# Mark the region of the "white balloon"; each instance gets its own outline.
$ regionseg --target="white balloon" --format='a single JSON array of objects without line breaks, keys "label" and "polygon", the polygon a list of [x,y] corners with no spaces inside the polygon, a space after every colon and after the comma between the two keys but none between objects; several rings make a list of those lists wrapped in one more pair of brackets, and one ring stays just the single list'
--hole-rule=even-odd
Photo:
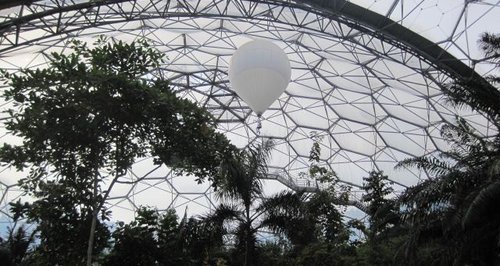
[{"label": "white balloon", "polygon": [[243,99],[256,114],[260,116],[284,91],[288,85],[291,77],[291,69],[289,59],[282,49],[276,45],[268,41],[262,40],[254,40],[243,45],[234,53],[231,59],[229,67],[229,80],[233,90]]}]

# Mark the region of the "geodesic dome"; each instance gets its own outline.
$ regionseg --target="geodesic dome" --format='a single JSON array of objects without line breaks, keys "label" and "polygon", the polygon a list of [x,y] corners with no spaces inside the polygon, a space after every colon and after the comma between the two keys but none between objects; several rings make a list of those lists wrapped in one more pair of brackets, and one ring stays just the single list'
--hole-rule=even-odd
[{"label": "geodesic dome", "polygon": [[[383,170],[394,183],[395,190],[399,191],[428,177],[427,173],[414,169],[394,170],[395,163],[404,158],[434,154],[449,148],[440,135],[440,128],[445,121],[452,122],[456,114],[463,116],[484,136],[493,135],[485,118],[467,110],[456,110],[446,103],[440,88],[454,79],[464,79],[490,73],[494,66],[483,58],[477,42],[482,32],[500,33],[498,18],[500,1],[444,0],[401,1],[397,0],[308,1],[278,0],[258,1],[224,0],[25,0],[0,2],[0,68],[14,72],[20,68],[44,67],[49,52],[66,50],[67,40],[76,38],[91,43],[101,34],[129,42],[143,37],[166,55],[167,60],[158,73],[168,79],[181,96],[197,102],[211,112],[219,122],[218,127],[236,146],[243,147],[266,136],[276,140],[269,166],[271,179],[264,181],[268,194],[285,188],[314,190],[315,182],[301,175],[309,166],[309,152],[312,145],[311,133],[321,138],[322,164],[336,172],[341,181],[351,186],[354,198],[368,172],[374,169]],[[215,203],[208,183],[197,185],[191,177],[174,176],[168,168],[154,165],[149,159],[137,162],[126,178],[114,187],[109,201],[116,219],[130,219],[138,205],[156,206],[160,209],[171,207],[183,209],[188,205],[190,214],[210,209]],[[281,47],[288,56],[292,69],[291,81],[286,90],[263,115],[262,130],[257,134],[257,116],[233,91],[227,77],[229,61],[234,51],[243,44],[255,39],[266,39]],[[8,203],[21,195],[15,184],[23,175],[7,167],[0,174],[0,211],[7,216]],[[2,129],[2,142],[19,142]],[[357,208],[349,207],[347,214],[353,216],[361,215]],[[2,102],[4,111],[10,103]]]}]

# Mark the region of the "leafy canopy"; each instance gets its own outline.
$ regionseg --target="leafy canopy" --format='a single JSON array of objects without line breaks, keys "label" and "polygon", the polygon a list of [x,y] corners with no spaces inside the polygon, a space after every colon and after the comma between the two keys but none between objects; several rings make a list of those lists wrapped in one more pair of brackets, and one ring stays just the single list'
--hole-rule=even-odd
[{"label": "leafy canopy", "polygon": [[[103,206],[110,189],[127,171],[139,157],[152,157],[157,164],[163,163],[176,169],[196,175],[200,182],[205,178],[215,176],[221,158],[231,155],[234,148],[222,134],[216,132],[214,119],[207,111],[185,99],[181,99],[165,80],[160,79],[152,80],[152,74],[163,62],[163,55],[144,41],[139,40],[130,44],[100,37],[92,46],[73,40],[70,53],[53,53],[48,56],[48,66],[43,69],[25,69],[17,73],[2,72],[2,79],[10,86],[4,93],[5,100],[12,102],[5,128],[23,141],[20,145],[5,144],[0,149],[0,160],[21,170],[28,169],[29,173],[20,183],[26,194],[36,198],[32,204],[14,203],[13,208],[17,216],[24,216],[37,224],[37,229],[40,233],[40,246],[35,252],[45,264],[61,264],[74,265],[83,263],[87,236],[89,253],[99,253],[106,247],[110,233],[102,221],[109,219],[110,213]],[[102,191],[103,181],[107,178],[112,179],[111,184],[106,191]]]},{"label": "leafy canopy", "polygon": [[96,176],[98,170],[106,170],[110,173],[123,174],[138,157],[153,156],[157,162],[177,167],[181,166],[199,177],[213,176],[219,157],[232,146],[223,135],[215,132],[213,118],[208,112],[188,100],[180,99],[164,80],[146,80],[163,61],[163,55],[144,41],[138,41],[130,44],[99,38],[92,48],[80,41],[73,41],[71,54],[51,53],[49,65],[46,69],[22,70],[20,74],[3,73],[12,87],[4,92],[5,99],[13,101],[13,108],[9,109],[10,118],[6,125],[7,129],[24,140],[21,146],[4,145],[0,154],[3,161],[11,163],[20,169],[31,163],[33,177],[45,174],[45,166],[50,165],[53,171],[67,178],[81,178],[87,176]]}]

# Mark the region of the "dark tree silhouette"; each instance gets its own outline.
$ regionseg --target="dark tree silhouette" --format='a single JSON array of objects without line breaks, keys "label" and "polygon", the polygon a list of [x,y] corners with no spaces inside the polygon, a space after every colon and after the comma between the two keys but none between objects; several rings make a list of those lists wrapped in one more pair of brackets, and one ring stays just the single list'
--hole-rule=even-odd
[{"label": "dark tree silhouette", "polygon": [[[2,73],[11,87],[4,92],[5,99],[13,103],[6,126],[9,131],[23,140],[22,145],[14,146],[6,144],[0,149],[0,159],[20,169],[29,169],[29,175],[21,181],[21,187],[37,200],[22,210],[30,221],[36,223],[40,232],[40,244],[36,251],[47,264],[81,265],[85,260],[90,265],[93,253],[98,254],[107,244],[109,233],[103,222],[110,216],[104,205],[108,194],[117,180],[124,175],[138,157],[153,157],[155,161],[194,174],[202,181],[206,176],[213,177],[221,160],[233,147],[223,135],[215,132],[214,121],[210,113],[187,100],[179,98],[165,80],[145,80],[161,64],[163,55],[142,40],[130,44],[99,38],[92,48],[75,40],[70,54],[51,53],[48,68],[35,70],[25,69],[19,74]],[[104,179],[111,180],[108,189],[101,188]],[[83,241],[86,235],[89,241]]]},{"label": "dark tree silhouette", "polygon": [[[401,198],[405,212],[405,220],[410,227],[407,244],[407,253],[411,262],[416,264],[425,259],[426,263],[436,265],[500,265],[500,248],[498,240],[500,236],[500,215],[497,210],[500,199],[500,137],[498,133],[490,138],[483,137],[470,126],[464,119],[457,117],[456,122],[444,125],[440,134],[453,146],[450,151],[441,153],[440,158],[432,157],[423,157],[401,161],[400,166],[415,166],[434,174],[436,178],[429,179],[407,190]],[[443,91],[451,103],[460,108],[470,108],[484,115],[493,126],[500,132],[500,92],[495,86],[499,81],[498,76],[490,76],[485,79],[472,79],[458,81],[445,87]],[[492,34],[484,34],[480,42],[486,58],[498,66],[500,59],[500,36]],[[423,259],[422,249],[427,256]]]}]

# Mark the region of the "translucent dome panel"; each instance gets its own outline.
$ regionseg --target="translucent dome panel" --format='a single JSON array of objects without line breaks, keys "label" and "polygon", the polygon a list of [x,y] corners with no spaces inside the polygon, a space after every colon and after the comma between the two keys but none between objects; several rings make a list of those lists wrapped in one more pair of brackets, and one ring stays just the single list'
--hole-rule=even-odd
[{"label": "translucent dome panel", "polygon": [[[457,113],[466,118],[485,136],[493,134],[482,116],[467,110],[455,110],[447,104],[440,90],[442,86],[473,66],[481,75],[491,70],[489,62],[475,62],[480,56],[475,42],[482,30],[500,31],[493,15],[499,14],[498,1],[256,1],[204,1],[200,0],[178,1],[53,1],[37,1],[28,6],[14,6],[0,11],[0,68],[13,72],[21,68],[44,67],[49,52],[68,52],[67,41],[74,38],[91,43],[101,34],[129,42],[140,38],[148,40],[167,57],[166,63],[152,75],[161,75],[169,80],[180,96],[195,101],[210,111],[219,122],[218,129],[240,148],[259,141],[261,137],[275,138],[276,142],[269,165],[272,181],[267,183],[269,194],[283,189],[282,183],[293,188],[313,186],[299,176],[309,168],[309,152],[313,142],[310,135],[321,137],[322,164],[335,171],[343,182],[356,188],[362,185],[362,178],[373,169],[384,170],[395,183],[395,189],[400,190],[428,177],[425,173],[410,169],[395,171],[394,164],[403,158],[433,154],[448,148],[438,131],[444,121],[453,121]],[[265,39],[279,46],[290,60],[292,71],[291,81],[285,92],[264,112],[260,137],[256,134],[257,118],[245,102],[235,94],[228,81],[228,67],[231,56],[238,47],[254,39]],[[213,206],[214,202],[207,184],[196,186],[189,177],[176,177],[165,167],[156,168],[148,160],[137,162],[125,181],[114,190],[109,203],[121,211],[118,218],[129,217],[137,206],[150,203],[163,209],[173,206],[183,209],[187,206],[193,212]],[[14,182],[23,175],[6,168],[0,174],[1,211],[7,212],[6,202],[20,195]],[[423,52],[446,51],[460,60],[447,61]],[[2,142],[18,141],[2,130]],[[418,47],[419,42],[437,44],[437,47]],[[376,22],[393,24],[368,24],[369,18]],[[421,39],[409,40],[416,32]],[[2,102],[2,111],[10,104]],[[461,66],[456,72],[452,66]]]}]

